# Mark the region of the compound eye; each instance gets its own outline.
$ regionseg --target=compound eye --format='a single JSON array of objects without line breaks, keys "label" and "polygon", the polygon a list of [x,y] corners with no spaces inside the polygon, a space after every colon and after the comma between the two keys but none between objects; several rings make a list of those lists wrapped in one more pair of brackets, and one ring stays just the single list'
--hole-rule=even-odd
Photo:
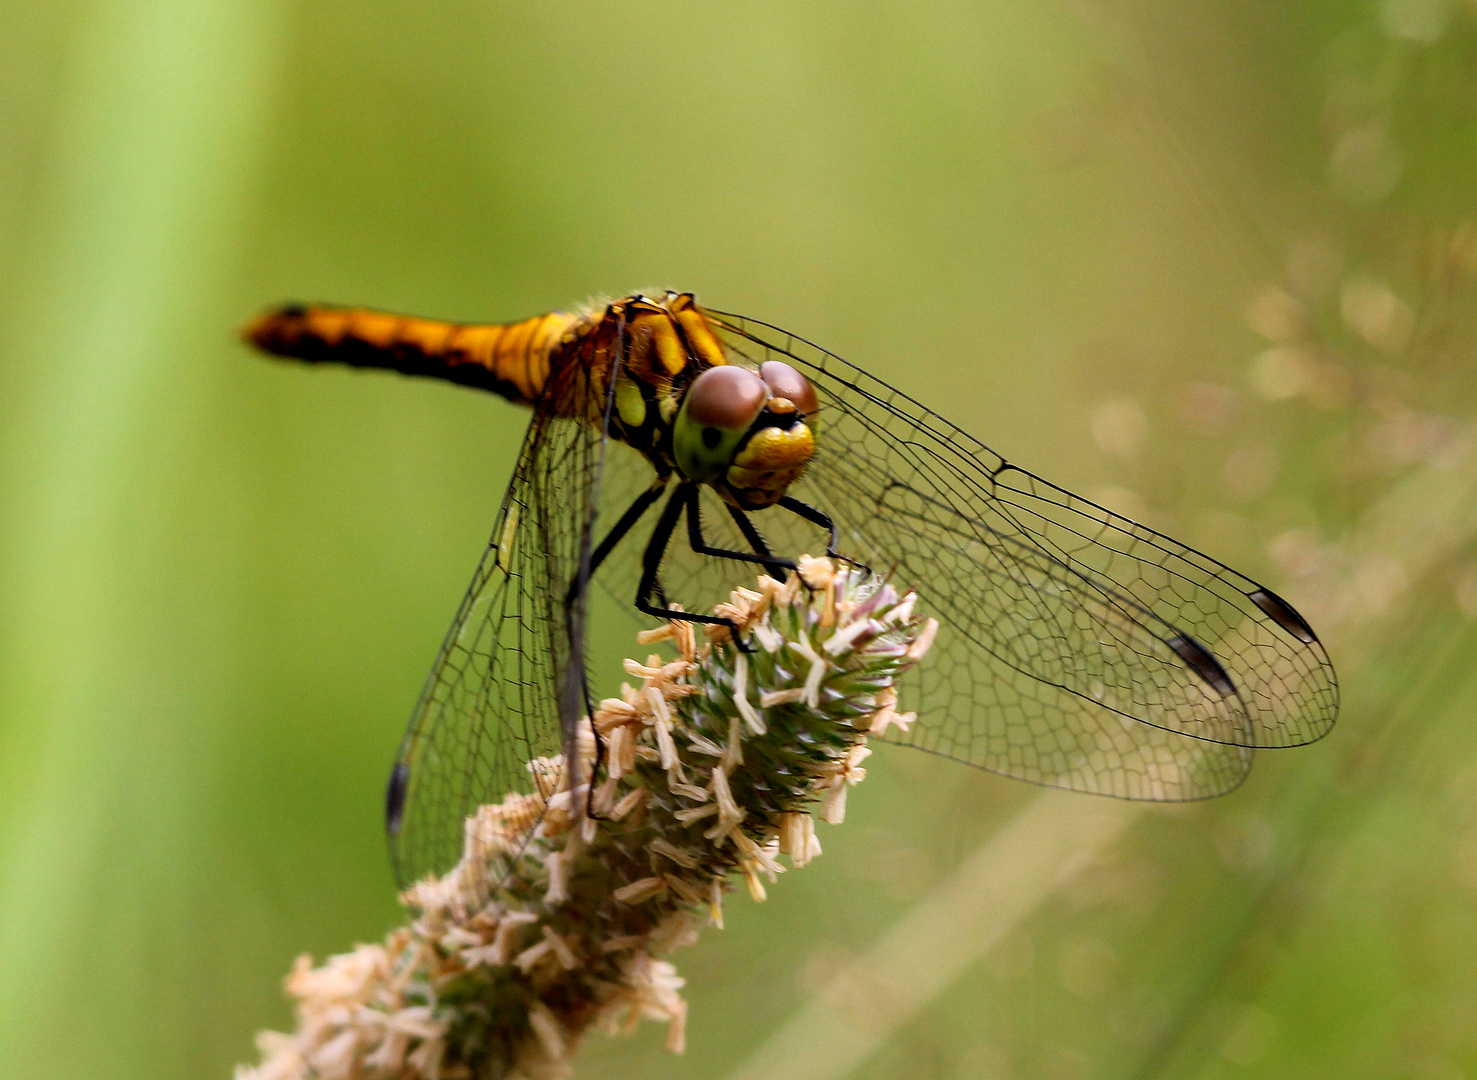
[{"label": "compound eye", "polygon": [[760,366],[760,375],[772,396],[790,400],[801,413],[808,415],[815,413],[819,407],[815,391],[808,379],[791,365],[778,361],[768,361]]},{"label": "compound eye", "polygon": [[686,396],[685,405],[689,420],[702,428],[714,428],[724,431],[746,431],[760,413],[769,395],[765,380],[751,371],[736,366],[723,365],[707,369],[695,379]]}]

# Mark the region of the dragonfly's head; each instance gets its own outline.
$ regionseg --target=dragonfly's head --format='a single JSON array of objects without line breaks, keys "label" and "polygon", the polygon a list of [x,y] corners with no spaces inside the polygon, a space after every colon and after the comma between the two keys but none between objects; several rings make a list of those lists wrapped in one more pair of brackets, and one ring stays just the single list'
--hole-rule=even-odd
[{"label": "dragonfly's head", "polygon": [[762,364],[758,372],[731,364],[708,368],[693,381],[682,401],[672,432],[675,465],[686,478],[711,484],[725,500],[747,511],[774,505],[800,476],[814,453],[814,417],[819,405],[815,391],[804,375],[786,363],[771,361]]}]

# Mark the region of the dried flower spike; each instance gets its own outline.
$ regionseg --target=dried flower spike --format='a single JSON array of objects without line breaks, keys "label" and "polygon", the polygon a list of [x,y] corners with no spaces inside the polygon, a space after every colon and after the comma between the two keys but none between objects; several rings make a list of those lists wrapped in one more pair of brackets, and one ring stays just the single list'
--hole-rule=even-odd
[{"label": "dried flower spike", "polygon": [[[844,819],[846,791],[865,777],[866,737],[912,720],[896,713],[896,679],[925,654],[938,624],[913,614],[914,599],[859,569],[808,556],[785,582],[761,577],[758,591],[738,589],[714,611],[734,620],[756,648],[737,650],[723,626],[701,645],[687,621],[641,634],[639,643],[671,642],[679,655],[623,665],[639,684],[600,704],[591,724],[606,742],[607,766],[592,795],[584,785],[571,790],[560,759],[529,761],[537,792],[511,795],[468,818],[463,858],[448,874],[420,882],[401,897],[416,916],[381,945],[361,946],[315,969],[301,956],[286,983],[299,1017],[295,1034],[263,1033],[261,1066],[237,1070],[237,1080],[550,1080],[571,1075],[572,1056],[589,1028],[628,1032],[643,1017],[668,1022],[668,1049],[683,1051],[687,1008],[669,952],[694,942],[704,922],[722,927],[722,897],[739,875],[756,901],[783,870],[780,854],[800,868],[821,853],[813,816],[834,824]],[[596,758],[593,734],[579,747],[585,776]]]}]

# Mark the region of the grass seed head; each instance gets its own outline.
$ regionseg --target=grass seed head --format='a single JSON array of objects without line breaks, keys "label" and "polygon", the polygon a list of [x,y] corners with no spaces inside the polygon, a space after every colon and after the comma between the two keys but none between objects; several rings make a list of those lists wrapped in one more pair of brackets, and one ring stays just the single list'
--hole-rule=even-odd
[{"label": "grass seed head", "polygon": [[[555,1080],[570,1075],[579,1042],[590,1028],[629,1032],[643,1016],[668,1023],[668,1050],[683,1052],[688,1011],[670,952],[696,941],[701,924],[722,926],[722,897],[740,877],[757,902],[789,864],[798,870],[822,853],[814,822],[841,823],[849,790],[866,777],[867,737],[909,725],[913,714],[897,714],[896,680],[926,655],[938,623],[914,615],[915,598],[851,565],[805,556],[784,582],[764,575],[755,590],[738,588],[714,612],[734,621],[749,648],[736,649],[727,626],[711,627],[701,648],[692,623],[676,621],[638,636],[639,645],[668,644],[678,655],[624,661],[625,674],[640,684],[602,701],[587,725],[605,741],[604,774],[571,790],[566,762],[556,757],[528,762],[533,792],[509,794],[467,818],[463,857],[448,873],[416,884],[401,896],[413,918],[379,945],[363,945],[316,968],[300,956],[286,985],[298,1013],[294,1034],[262,1033],[263,1064],[237,1070],[237,1080],[354,1080],[358,1078]],[[588,778],[596,760],[596,739],[588,729],[576,743],[577,776]]]}]

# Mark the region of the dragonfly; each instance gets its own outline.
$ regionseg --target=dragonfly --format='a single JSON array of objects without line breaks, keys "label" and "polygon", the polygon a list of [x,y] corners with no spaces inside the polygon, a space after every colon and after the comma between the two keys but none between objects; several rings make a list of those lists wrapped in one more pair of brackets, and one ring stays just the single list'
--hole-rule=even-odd
[{"label": "dragonfly", "polygon": [[590,712],[593,632],[613,609],[644,619],[723,623],[706,605],[758,568],[783,577],[801,554],[821,551],[910,585],[941,624],[931,654],[898,707],[918,714],[907,732],[891,728],[885,739],[1031,783],[1133,800],[1188,801],[1223,795],[1246,779],[1256,749],[1304,746],[1329,732],[1339,709],[1338,682],[1324,646],[1306,620],[1279,595],[1205,554],[1039,478],[895,388],[809,341],[761,321],[705,307],[686,291],[628,297],[506,324],[471,325],[332,305],[286,305],[265,312],[244,333],[261,350],[284,357],[434,378],[495,393],[533,413],[486,549],[416,704],[386,789],[386,829],[401,886],[453,868],[462,852],[464,819],[481,805],[534,789],[527,762],[563,753],[573,769],[573,742]]}]

